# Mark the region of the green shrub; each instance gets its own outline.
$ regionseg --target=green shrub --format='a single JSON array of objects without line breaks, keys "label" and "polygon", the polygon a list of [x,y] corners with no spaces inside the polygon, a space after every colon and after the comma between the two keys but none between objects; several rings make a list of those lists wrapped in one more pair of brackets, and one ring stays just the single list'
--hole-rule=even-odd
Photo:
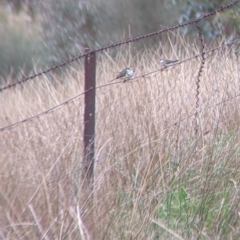
[{"label": "green shrub", "polygon": [[6,16],[6,13],[3,11],[0,12],[0,37],[0,75],[1,79],[6,79],[8,75],[8,77],[16,78],[20,77],[24,75],[28,75],[33,69],[36,64],[40,64],[43,55],[40,54],[40,39],[37,33],[32,27],[31,32],[27,31],[26,26],[23,22],[20,15],[17,19],[11,20],[12,16]]}]

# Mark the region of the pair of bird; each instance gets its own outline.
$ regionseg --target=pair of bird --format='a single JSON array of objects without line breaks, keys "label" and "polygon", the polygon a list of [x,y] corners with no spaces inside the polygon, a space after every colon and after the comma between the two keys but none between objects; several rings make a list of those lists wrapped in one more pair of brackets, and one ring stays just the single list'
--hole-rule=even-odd
[{"label": "pair of bird", "polygon": [[[126,68],[117,75],[116,79],[123,78],[124,78],[124,81],[122,82],[125,82],[131,78],[134,74],[135,73],[135,69],[131,68]],[[159,62],[163,67],[167,67],[179,61],[180,60],[172,60],[160,59]]]}]

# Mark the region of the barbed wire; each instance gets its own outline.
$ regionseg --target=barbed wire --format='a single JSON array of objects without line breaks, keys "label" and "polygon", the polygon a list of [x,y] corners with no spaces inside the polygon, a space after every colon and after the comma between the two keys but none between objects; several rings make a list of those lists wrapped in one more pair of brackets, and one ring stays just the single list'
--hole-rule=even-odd
[{"label": "barbed wire", "polygon": [[[166,68],[163,67],[156,70],[151,71],[132,78],[128,81],[125,83],[136,81],[134,80],[144,79],[145,77],[155,73],[159,73],[163,71],[167,71],[168,69],[187,62],[202,56],[202,54],[206,55],[209,54],[213,53],[213,52],[235,44],[239,42],[240,42],[240,38],[239,38],[227,43],[223,44],[219,46],[206,51],[200,53],[194,56],[181,60],[174,64]],[[59,108],[77,99],[82,95],[83,95],[92,89],[89,89],[77,95],[49,109],[31,117],[27,118],[1,128],[0,127],[0,132],[11,128],[23,123],[30,121],[43,115],[45,115],[49,113],[54,111],[54,110]],[[123,80],[119,80],[119,81],[112,82],[101,85],[96,87],[96,89],[98,89],[118,84],[123,82]]]},{"label": "barbed wire", "polygon": [[115,48],[115,47],[141,40],[142,39],[147,38],[167,32],[171,31],[188,26],[189,25],[195,24],[202,20],[210,17],[229,8],[230,8],[240,2],[240,0],[235,0],[216,9],[211,12],[204,14],[198,18],[195,18],[182,24],[180,24],[170,27],[166,28],[136,37],[132,38],[105,46],[106,47],[100,47],[94,50],[90,50],[89,52],[85,53],[69,59],[57,65],[55,65],[42,71],[21,79],[13,83],[12,83],[0,88],[0,92],[26,82],[40,76],[48,73],[52,71],[70,64],[84,57],[93,52],[99,52],[107,50],[111,48]]},{"label": "barbed wire", "polygon": [[[216,107],[220,105],[231,101],[240,97],[240,93],[232,97],[223,100],[207,107],[199,109],[199,104],[200,82],[203,69],[205,62],[205,55],[212,53],[227,46],[230,46],[240,41],[240,39],[233,40],[233,41],[211,49],[207,51],[204,51],[204,44],[202,35],[199,27],[197,24],[202,19],[212,16],[218,12],[230,7],[235,4],[240,2],[239,0],[228,4],[210,13],[204,15],[198,19],[194,19],[186,23],[154,32],[135,38],[130,39],[122,42],[117,43],[88,52],[68,60],[43,71],[22,79],[15,83],[10,84],[0,89],[2,91],[26,82],[37,77],[59,68],[67,65],[84,57],[93,52],[97,52],[102,51],[128,43],[140,40],[141,39],[149,37],[169,31],[174,30],[180,27],[184,27],[191,24],[196,24],[196,25],[197,31],[200,41],[200,53],[196,55],[180,61],[173,65],[166,68],[162,68],[149,72],[143,74],[133,78],[129,82],[136,80],[142,79],[145,77],[155,73],[160,73],[174,67],[196,58],[201,57],[201,61],[198,72],[197,76],[196,103],[196,110],[175,122],[172,118],[174,122],[163,128],[158,132],[163,132],[170,128],[195,116],[196,117],[208,110]],[[2,128],[0,128],[0,132],[30,121],[53,112],[55,110],[57,110],[71,102],[75,101],[81,96],[92,90],[91,88],[63,102],[36,115],[22,120],[11,124]],[[101,85],[95,88],[98,89],[103,88],[108,86],[118,84],[123,82],[121,80],[114,82]],[[30,203],[43,183],[41,182],[32,196],[28,203]],[[55,164],[54,164],[48,172],[46,176],[50,175]],[[159,139],[153,141],[159,141]]]}]

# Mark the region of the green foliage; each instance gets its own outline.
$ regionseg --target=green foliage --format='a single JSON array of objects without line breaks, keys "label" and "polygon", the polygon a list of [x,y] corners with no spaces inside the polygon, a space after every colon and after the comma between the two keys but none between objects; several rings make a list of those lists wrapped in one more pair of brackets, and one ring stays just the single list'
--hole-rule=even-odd
[{"label": "green foliage", "polygon": [[79,46],[86,47],[90,45],[95,44],[96,33],[97,29],[97,20],[93,10],[91,8],[91,4],[87,2],[80,2],[76,0],[71,1],[61,0],[52,0],[43,4],[43,12],[47,11],[49,15],[45,18],[42,18],[41,25],[42,23],[42,31],[44,38],[44,44],[47,50],[50,54],[48,61],[56,63],[59,62],[59,59],[66,58],[77,55],[76,52],[79,54]]},{"label": "green foliage", "polygon": [[[0,33],[1,37],[0,42],[0,77],[6,79],[9,75],[14,78],[22,76],[22,73],[29,74],[33,69],[35,64],[40,64],[40,39],[34,32],[30,33],[26,31],[26,28],[20,16],[19,21],[15,20],[10,19],[11,17],[7,16],[5,12],[2,9],[0,12],[0,23],[2,27],[0,29]],[[15,21],[17,22],[17,26],[15,22]]]},{"label": "green foliage", "polygon": [[[12,73],[14,77],[18,74],[20,68],[24,68],[26,75],[32,70],[34,61],[38,63],[40,58],[46,60],[43,66],[57,64],[68,58],[77,56],[82,53],[86,47],[94,49],[103,46],[120,41],[132,36],[137,36],[161,29],[177,23],[183,23],[189,20],[200,16],[205,13],[212,11],[216,8],[228,2],[225,0],[217,0],[211,1],[203,0],[199,1],[181,0],[163,1],[147,0],[118,1],[100,0],[96,1],[62,0],[48,0],[38,1],[34,0],[30,1],[24,0],[19,1],[13,0],[3,0],[4,6],[10,6],[14,13],[20,14],[25,11],[26,14],[36,21],[36,25],[40,25],[42,41],[40,45],[38,33],[31,37],[26,33],[26,29],[20,24],[15,27],[9,26],[7,21],[8,17],[7,11],[0,13],[0,23],[4,26],[0,31],[1,35],[0,48],[1,53],[0,72],[0,76]],[[226,38],[230,38],[236,33],[240,33],[239,16],[240,8],[236,6],[232,8],[199,23],[202,32],[206,38],[213,39],[224,34]],[[160,41],[165,43],[163,35],[140,41],[133,45],[138,49],[143,49],[143,46],[152,47]],[[182,33],[188,35],[192,34],[196,35],[196,29],[191,26],[180,29]],[[45,57],[39,53],[46,52]]]},{"label": "green foliage", "polygon": [[[213,234],[219,234],[221,231],[223,235],[229,231],[228,224],[231,219],[231,215],[230,206],[228,202],[231,200],[231,195],[224,190],[217,195],[212,194],[206,194],[205,198],[203,193],[196,198],[189,195],[184,187],[180,186],[179,188],[171,189],[167,195],[164,203],[160,206],[156,215],[156,218],[167,221],[168,226],[172,229],[191,229],[193,228],[192,224],[194,223],[200,229],[204,228],[211,229],[212,225],[216,224],[216,220],[218,223],[218,227]],[[185,231],[189,233],[187,237],[191,237],[191,232]]]},{"label": "green foliage", "polygon": [[[59,59],[66,59],[77,55],[83,52],[84,48],[88,47],[93,49],[119,41],[130,36],[136,36],[160,29],[164,26],[170,26],[177,23],[183,23],[193,18],[199,17],[203,14],[211,11],[227,2],[226,0],[216,1],[191,1],[187,0],[177,1],[157,1],[153,0],[147,1],[143,0],[121,1],[97,0],[99,1],[82,1],[74,0],[70,1],[64,0],[51,0],[47,1],[42,1],[42,16],[47,12],[47,17],[41,18],[42,31],[44,38],[44,43],[47,50],[50,53],[49,62],[54,63],[59,63]],[[199,25],[205,37],[209,39],[214,39],[224,33],[228,33],[227,38],[231,36],[238,27],[239,18],[236,14],[235,19],[229,19],[229,11],[236,12],[237,8],[229,10],[206,20],[202,21]],[[144,46],[152,47],[155,43],[159,43],[159,36],[154,38],[141,40],[140,43],[134,44],[139,50]],[[183,34],[196,34],[196,29],[191,26],[182,29]],[[160,36],[161,41],[164,36]]]},{"label": "green foliage", "polygon": [[[201,28],[202,32],[206,38],[211,39],[215,39],[223,34],[228,34],[226,38],[230,38],[229,34],[234,34],[236,29],[238,34],[240,33],[239,28],[239,22],[240,18],[238,14],[240,10],[239,6],[236,5],[235,7],[228,9],[224,11],[219,14],[205,20],[199,23],[199,25]],[[220,7],[229,2],[225,0],[219,0],[211,1],[203,0],[199,1],[197,0],[193,1],[187,0],[183,0],[179,6],[179,13],[181,14],[181,18],[179,19],[179,23],[181,24],[192,19],[197,18]],[[181,29],[183,33],[187,34],[191,33],[195,33],[195,29],[191,26],[189,27]],[[235,17],[234,19],[232,18],[233,14]]]},{"label": "green foliage", "polygon": [[[85,47],[95,48],[117,42],[129,36],[135,36],[159,29],[164,17],[164,8],[163,4],[153,0],[147,2],[144,0],[135,0],[124,3],[121,1],[116,1],[100,0],[95,2],[91,1],[82,1],[74,0],[70,1],[64,0],[53,0],[49,1],[44,1],[42,5],[43,13],[48,12],[47,18],[42,18],[41,22],[45,46],[50,53],[49,61],[55,63],[59,62],[59,59],[66,59],[70,57],[75,56],[84,51]],[[153,41],[158,42],[158,38]]]}]

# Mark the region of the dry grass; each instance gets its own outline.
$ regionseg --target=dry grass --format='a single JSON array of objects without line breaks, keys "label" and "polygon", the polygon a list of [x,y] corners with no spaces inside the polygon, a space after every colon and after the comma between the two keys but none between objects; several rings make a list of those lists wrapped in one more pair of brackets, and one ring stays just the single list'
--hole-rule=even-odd
[{"label": "dry grass", "polygon": [[[83,127],[83,97],[41,117],[1,132],[0,181],[0,238],[7,239],[88,239],[91,234],[95,235],[95,239],[213,239],[237,239],[239,235],[239,183],[239,115],[238,98],[206,110],[199,115],[199,135],[195,136],[196,119],[192,116],[180,122],[177,121],[195,112],[196,96],[196,77],[199,66],[199,59],[194,60],[130,82],[108,86],[97,90],[96,129],[96,154],[93,206],[91,212],[82,212],[83,204],[81,200],[84,193],[81,189],[82,133]],[[14,90],[5,91],[0,94],[0,126],[4,126],[41,112],[83,91],[83,70],[71,68],[64,77],[64,83],[56,85],[49,79],[59,80],[59,76],[40,78]],[[208,57],[201,80],[200,106],[206,108],[239,93],[239,67],[234,55],[226,50]],[[194,45],[182,48],[179,43],[170,48],[159,48],[154,51],[147,51],[130,56],[123,48],[114,61],[108,54],[98,59],[97,80],[98,86],[107,83],[116,76],[116,72],[128,65],[137,67],[136,76],[159,69],[157,59],[161,57],[184,59],[196,53]],[[84,223],[84,213],[93,216],[92,222]],[[90,230],[86,230],[87,226],[92,226]]]}]

